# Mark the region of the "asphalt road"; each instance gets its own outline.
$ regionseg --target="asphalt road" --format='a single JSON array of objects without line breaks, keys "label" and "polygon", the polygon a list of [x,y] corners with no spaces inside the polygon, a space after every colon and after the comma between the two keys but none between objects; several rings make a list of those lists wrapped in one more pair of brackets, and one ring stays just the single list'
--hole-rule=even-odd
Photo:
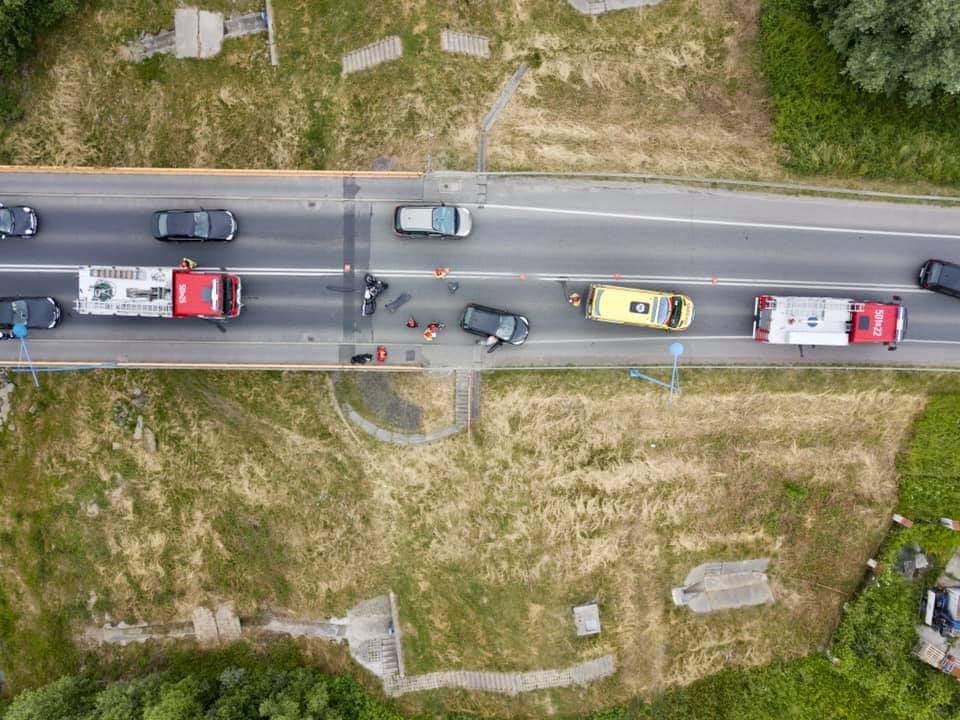
[{"label": "asphalt road", "polygon": [[[422,177],[340,177],[4,172],[0,174],[0,203],[34,205],[40,214],[40,234],[32,240],[7,239],[0,260],[0,295],[53,295],[65,308],[64,322],[54,331],[33,330],[27,342],[34,361],[163,365],[316,366],[336,364],[382,343],[389,349],[391,363],[446,367],[484,366],[645,365],[669,362],[667,348],[675,338],[685,343],[685,363],[796,363],[960,366],[960,302],[918,289],[916,271],[926,258],[960,259],[960,209],[697,189],[663,185],[489,177],[483,206],[473,174],[439,174]],[[72,313],[78,264],[174,265],[186,254],[205,267],[224,267],[243,275],[245,306],[241,316],[223,327],[199,320],[93,318]],[[885,299],[900,294],[909,310],[908,339],[896,353],[879,346],[806,349],[803,359],[795,347],[761,345],[750,340],[754,296],[761,292]],[[676,290],[692,295],[698,310],[693,328],[679,335],[591,322],[565,301],[564,289],[582,291],[593,280]],[[148,217],[154,209],[198,206],[233,209],[239,220],[238,238],[229,244],[165,244],[150,238]],[[437,199],[468,204],[475,212],[474,234],[463,241],[403,240],[390,232],[395,202]],[[472,301],[508,308],[529,316],[532,329],[527,345],[487,354],[455,326],[463,304]],[[374,318],[360,318],[362,275],[368,268],[391,285]],[[448,325],[433,344],[403,325],[408,315]],[[394,315],[382,306],[404,291],[412,295],[410,302]],[[0,361],[16,361],[21,351],[17,342],[0,343]],[[453,268],[446,281],[436,280],[432,271],[437,265]],[[455,294],[448,292],[447,280],[460,284]]]}]

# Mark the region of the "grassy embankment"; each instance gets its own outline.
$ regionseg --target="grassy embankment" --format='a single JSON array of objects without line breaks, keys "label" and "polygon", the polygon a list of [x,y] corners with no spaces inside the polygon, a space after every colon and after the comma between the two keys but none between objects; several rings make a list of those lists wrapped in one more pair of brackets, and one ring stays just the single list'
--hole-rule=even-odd
[{"label": "grassy embankment", "polygon": [[[3,157],[11,162],[151,166],[366,168],[381,154],[395,158],[399,169],[423,169],[430,155],[435,167],[474,168],[478,124],[520,61],[533,66],[490,137],[489,166],[503,168],[596,169],[739,175],[778,175],[763,85],[752,67],[758,0],[671,0],[657,7],[593,18],[580,16],[563,0],[491,0],[483,2],[436,3],[429,0],[274,0],[281,67],[269,66],[263,35],[226,42],[220,57],[201,61],[160,56],[136,65],[124,60],[118,50],[133,37],[171,27],[175,0],[91,0],[80,18],[45,39],[29,80],[23,120],[11,127]],[[404,58],[344,79],[340,75],[340,55],[393,33],[402,37]],[[488,35],[493,55],[487,60],[441,53],[438,35],[445,28]],[[257,0],[212,0],[203,7],[234,13],[261,8]]]},{"label": "grassy embankment", "polygon": [[800,175],[828,175],[956,187],[960,182],[960,99],[941,99],[930,106],[910,108],[900,96],[889,97],[861,92],[841,74],[841,60],[828,44],[811,9],[812,0],[762,0],[760,54],[775,108],[773,139],[783,147],[782,160],[786,167]]},{"label": "grassy embankment", "polygon": [[[504,714],[583,711],[694,680],[720,670],[806,655],[828,641],[843,603],[859,584],[864,561],[880,542],[897,495],[894,459],[932,383],[955,383],[949,378],[882,375],[687,373],[684,398],[669,407],[660,393],[616,373],[499,374],[486,379],[483,422],[475,438],[457,437],[424,451],[378,445],[340,423],[323,374],[109,373],[45,377],[40,391],[19,379],[11,417],[16,429],[0,431],[0,446],[7,461],[0,469],[0,637],[3,669],[13,690],[82,666],[84,659],[71,638],[87,622],[181,619],[197,604],[232,598],[244,614],[277,607],[310,617],[340,615],[356,600],[393,588],[399,595],[410,672],[461,667],[520,670],[563,665],[607,652],[616,652],[621,673],[595,687],[507,699],[442,692],[408,697],[403,707],[432,711],[454,708]],[[697,619],[670,604],[670,589],[697,563],[714,557],[772,556],[775,606]],[[135,385],[150,399],[142,413],[159,438],[159,451],[151,455],[112,419],[116,403],[129,404]],[[578,642],[571,635],[569,605],[591,595],[601,601],[605,633],[596,641]],[[337,665],[339,652],[325,645],[318,650]]]},{"label": "grassy embankment", "polygon": [[923,523],[908,530],[893,528],[878,555],[885,569],[845,610],[829,651],[836,663],[820,655],[748,670],[725,670],[685,688],[665,692],[648,705],[640,704],[610,709],[595,716],[607,720],[641,717],[662,720],[760,720],[785,718],[866,718],[908,720],[956,717],[960,714],[960,687],[955,680],[928,667],[912,657],[922,582],[907,583],[893,570],[893,560],[903,544],[919,543],[936,562],[926,581],[934,579],[960,544],[958,535],[935,524],[941,516],[960,516],[960,395],[954,381],[945,386],[937,381],[925,411],[916,423],[910,445],[899,458],[900,491],[896,510]]}]

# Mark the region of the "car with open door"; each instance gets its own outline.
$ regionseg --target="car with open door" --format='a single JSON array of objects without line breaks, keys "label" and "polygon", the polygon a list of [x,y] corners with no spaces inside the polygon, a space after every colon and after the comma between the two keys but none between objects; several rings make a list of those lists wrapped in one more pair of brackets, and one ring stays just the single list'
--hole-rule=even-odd
[{"label": "car with open door", "polygon": [[506,310],[502,310],[477,304],[468,304],[461,315],[460,326],[466,332],[486,338],[488,342],[489,352],[505,343],[513,345],[521,345],[526,341],[529,334],[530,324],[526,317]]}]

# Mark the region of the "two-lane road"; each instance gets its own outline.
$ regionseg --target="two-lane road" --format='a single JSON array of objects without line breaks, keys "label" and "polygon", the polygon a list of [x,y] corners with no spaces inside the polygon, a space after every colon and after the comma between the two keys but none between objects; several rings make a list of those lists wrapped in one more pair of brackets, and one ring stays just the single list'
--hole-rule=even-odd
[{"label": "two-lane road", "polygon": [[[908,339],[896,354],[879,347],[819,348],[806,351],[805,362],[960,365],[960,302],[918,289],[915,272],[927,257],[960,258],[960,210],[930,206],[737,193],[657,185],[489,177],[484,198],[470,174],[393,177],[206,174],[151,174],[0,172],[0,203],[29,202],[40,211],[40,234],[32,240],[7,239],[0,260],[0,295],[50,294],[63,304],[66,318],[55,331],[33,331],[29,339],[34,360],[101,363],[305,366],[333,365],[376,344],[387,345],[393,362],[436,366],[507,366],[648,364],[667,361],[666,348],[675,337],[684,340],[687,362],[778,363],[801,361],[797,348],[759,345],[750,340],[753,299],[758,292],[879,298],[901,295],[910,313]],[[243,275],[245,306],[240,318],[222,327],[203,321],[84,317],[72,313],[78,264],[172,265],[187,254],[205,267],[224,267]],[[581,291],[594,280],[677,290],[693,296],[698,313],[692,330],[676,336],[588,321],[565,301],[563,288]],[[237,213],[240,229],[234,243],[170,244],[153,241],[148,232],[150,212],[162,207],[226,207]],[[463,241],[404,240],[391,233],[392,210],[397,201],[440,200],[465,203],[475,212],[474,234]],[[472,301],[513,309],[530,317],[532,333],[526,346],[485,354],[455,325],[464,303]],[[374,318],[360,318],[362,275],[368,268],[391,284]],[[423,323],[439,319],[449,326],[433,344],[403,325],[410,313]],[[412,295],[410,302],[394,315],[382,306],[404,291]],[[17,345],[0,345],[0,360],[17,360]],[[446,281],[432,277],[436,266],[453,268]],[[455,294],[448,292],[447,280],[460,283]]]}]

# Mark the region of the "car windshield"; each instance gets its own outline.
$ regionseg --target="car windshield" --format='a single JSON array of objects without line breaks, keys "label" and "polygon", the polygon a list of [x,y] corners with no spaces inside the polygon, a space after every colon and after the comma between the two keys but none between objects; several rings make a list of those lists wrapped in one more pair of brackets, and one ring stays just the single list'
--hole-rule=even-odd
[{"label": "car windshield", "polygon": [[495,336],[503,340],[509,340],[513,337],[516,327],[516,318],[509,315],[500,315],[499,324]]},{"label": "car windshield", "polygon": [[22,324],[27,325],[28,319],[28,306],[26,301],[20,300],[11,302],[12,316],[12,324]]},{"label": "car windshield", "polygon": [[654,320],[657,324],[663,325],[667,325],[670,315],[670,301],[666,298],[658,298],[653,301],[655,307],[652,316]]},{"label": "car windshield", "polygon": [[14,217],[12,212],[6,208],[0,208],[0,233],[12,233],[14,229]]},{"label": "car windshield", "polygon": [[455,233],[456,229],[456,212],[454,207],[441,206],[433,209],[432,214],[432,226],[434,231],[442,234],[451,235]]},{"label": "car windshield", "polygon": [[208,238],[210,229],[209,216],[205,211],[193,212],[194,226],[194,236],[202,238]]},{"label": "car windshield", "polygon": [[222,281],[222,295],[223,299],[222,314],[226,316],[229,315],[233,305],[232,290],[232,285],[229,277],[224,277]]},{"label": "car windshield", "polygon": [[672,296],[670,300],[671,310],[667,324],[670,327],[675,328],[679,326],[681,322],[681,317],[683,309],[683,300],[678,296]]},{"label": "car windshield", "polygon": [[926,281],[932,284],[936,284],[938,283],[943,266],[939,263],[935,262],[931,262],[927,270]]}]

